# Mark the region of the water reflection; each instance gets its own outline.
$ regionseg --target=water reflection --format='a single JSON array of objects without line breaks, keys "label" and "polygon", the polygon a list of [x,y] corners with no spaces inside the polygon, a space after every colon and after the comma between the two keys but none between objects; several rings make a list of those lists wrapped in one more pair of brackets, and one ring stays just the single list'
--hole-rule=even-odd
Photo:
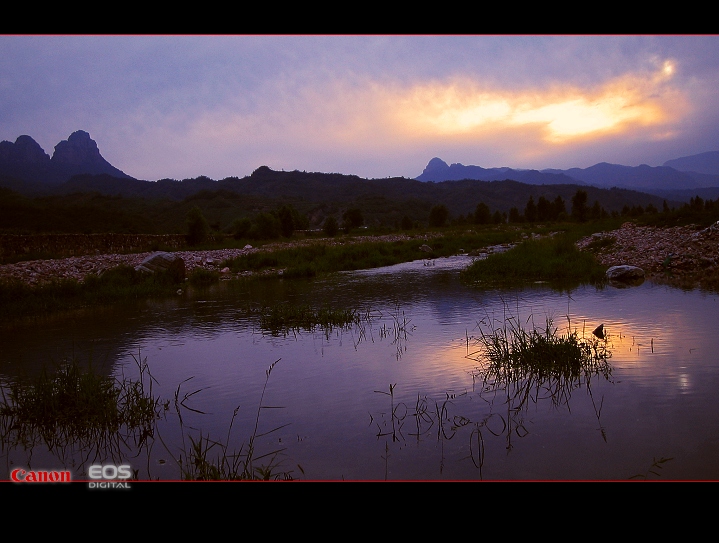
[{"label": "water reflection", "polygon": [[[185,404],[195,411],[183,411],[183,424],[225,444],[231,420],[234,447],[245,443],[254,430],[259,402],[284,408],[262,411],[261,430],[282,429],[255,440],[257,451],[283,451],[284,466],[308,479],[624,479],[646,470],[654,458],[675,458],[661,473],[664,478],[719,478],[719,406],[714,392],[719,384],[719,339],[712,329],[717,310],[717,296],[646,284],[630,289],[581,287],[566,294],[539,286],[511,291],[469,289],[458,282],[456,270],[436,264],[402,272],[352,273],[314,281],[271,281],[225,284],[159,302],[130,303],[31,325],[18,325],[0,330],[0,374],[7,381],[18,380],[49,359],[58,360],[70,353],[102,361],[105,375],[134,375],[131,356],[141,350],[156,380],[155,393],[172,400],[180,382],[197,391]],[[483,321],[503,322],[509,310],[520,323],[569,322],[580,338],[587,338],[603,322],[607,349],[612,353],[610,374],[600,372],[550,380],[539,374],[494,374],[471,355]],[[351,309],[364,317],[345,326],[292,328],[291,332],[274,334],[264,326],[256,309],[278,306]],[[142,478],[178,479],[176,460],[184,448],[176,415],[157,425],[169,448],[155,447],[145,459],[132,461]],[[5,453],[5,461],[20,465],[57,462],[36,451],[29,455]],[[263,396],[266,367],[280,358]]]}]

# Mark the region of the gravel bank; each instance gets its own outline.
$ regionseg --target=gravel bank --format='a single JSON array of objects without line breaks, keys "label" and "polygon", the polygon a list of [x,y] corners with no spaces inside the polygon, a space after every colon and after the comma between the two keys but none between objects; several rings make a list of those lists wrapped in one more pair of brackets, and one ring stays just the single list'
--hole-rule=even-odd
[{"label": "gravel bank", "polygon": [[[152,252],[142,253],[93,255],[47,260],[36,260],[0,265],[0,280],[17,280],[30,285],[37,285],[57,279],[67,278],[82,281],[86,276],[99,273],[122,264],[137,266]],[[379,241],[390,242],[402,240],[417,239],[426,240],[442,234],[416,236],[401,234],[380,236],[365,236],[350,238],[324,238],[301,240],[290,242],[266,244],[259,248],[248,246],[242,249],[224,249],[204,251],[180,251],[174,252],[184,260],[187,273],[199,267],[214,271],[222,271],[221,264],[225,260],[255,252],[297,247],[320,243],[327,245],[336,245]]]},{"label": "gravel bank", "polygon": [[[595,234],[579,241],[577,245],[581,250],[591,250],[602,264],[609,266],[627,264],[640,267],[645,270],[647,278],[686,287],[719,285],[719,221],[708,228],[700,228],[694,225],[666,228],[636,226],[632,223],[625,223],[617,230]],[[0,280],[12,279],[35,285],[61,278],[70,278],[82,281],[85,277],[122,264],[136,266],[152,252],[146,253],[93,255],[50,260],[36,260],[0,265]],[[205,251],[179,251],[175,253],[183,258],[188,273],[198,267],[221,272],[221,263],[228,259],[255,252],[303,246],[319,243],[332,245],[379,241],[388,242],[413,239],[428,240],[440,234],[417,236],[399,234],[380,236],[364,236],[352,238],[320,238],[267,244],[259,248],[248,246],[242,249],[225,249]]]},{"label": "gravel bank", "polygon": [[617,230],[595,234],[579,241],[577,245],[581,250],[591,250],[602,264],[610,266],[627,264],[640,267],[645,271],[646,277],[655,281],[686,287],[706,286],[716,288],[719,284],[719,222],[707,228],[703,228],[693,225],[664,228],[637,226],[632,223],[625,223]]}]

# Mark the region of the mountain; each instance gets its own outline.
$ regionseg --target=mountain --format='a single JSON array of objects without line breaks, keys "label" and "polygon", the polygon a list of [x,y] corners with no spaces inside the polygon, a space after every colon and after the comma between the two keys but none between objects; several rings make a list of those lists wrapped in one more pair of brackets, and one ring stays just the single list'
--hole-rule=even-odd
[{"label": "mountain", "polygon": [[694,172],[700,174],[719,175],[719,151],[711,151],[694,155],[682,157],[665,162],[662,166],[674,168],[679,171],[688,172]]},{"label": "mountain", "polygon": [[470,179],[486,181],[498,181],[509,179],[524,183],[541,185],[548,184],[577,184],[578,180],[570,177],[560,172],[542,172],[535,170],[522,170],[505,167],[487,169],[477,166],[468,166],[458,163],[449,165],[439,158],[435,157],[428,164],[421,175],[414,179],[421,181],[432,181],[437,182]]},{"label": "mountain", "polygon": [[102,158],[96,143],[86,131],[78,130],[56,145],[51,158],[32,137],[25,135],[19,136],[14,143],[7,141],[0,142],[0,178],[7,180],[3,185],[17,190],[27,183],[27,188],[41,189],[43,185],[59,185],[69,180],[72,176],[80,174],[107,175],[121,179],[134,179]]},{"label": "mountain", "polygon": [[719,161],[714,170],[714,160],[719,160],[719,152],[678,159],[678,165],[691,165],[703,171],[685,171],[666,165],[675,161],[668,161],[664,166],[652,167],[645,164],[634,167],[620,165],[603,162],[587,168],[528,170],[507,168],[486,168],[456,164],[449,165],[438,157],[431,159],[421,175],[414,179],[421,181],[439,181],[468,179],[494,181],[509,179],[532,185],[561,184],[589,185],[601,188],[620,188],[669,197],[676,191],[676,197],[682,199],[684,194],[693,191],[719,187]]},{"label": "mountain", "polygon": [[662,166],[656,167],[651,167],[645,164],[633,167],[602,162],[590,167],[582,169],[578,168],[573,168],[566,170],[544,170],[542,171],[561,172],[577,180],[594,186],[607,188],[616,187],[645,191],[660,190],[681,190],[699,188],[703,186],[719,186],[719,177],[706,179],[708,184],[704,185],[699,181],[687,173],[678,171],[674,168]]}]

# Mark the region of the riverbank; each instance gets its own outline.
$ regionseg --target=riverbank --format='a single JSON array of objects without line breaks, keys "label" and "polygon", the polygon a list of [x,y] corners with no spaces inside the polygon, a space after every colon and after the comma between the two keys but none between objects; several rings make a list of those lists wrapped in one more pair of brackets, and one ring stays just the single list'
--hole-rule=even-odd
[{"label": "riverbank", "polygon": [[[582,250],[592,252],[600,263],[606,266],[628,264],[643,268],[648,279],[687,288],[698,287],[719,288],[719,222],[705,229],[693,225],[664,228],[649,226],[640,226],[627,222],[617,229],[593,234],[578,241],[577,246]],[[174,252],[183,259],[188,275],[198,268],[219,273],[221,278],[228,279],[248,274],[241,272],[232,272],[222,266],[224,262],[259,252],[267,253],[315,245],[335,246],[365,243],[391,243],[403,241],[428,241],[447,235],[440,231],[414,234],[405,233],[331,238],[310,238],[264,244],[259,247],[248,245],[242,248],[231,248],[208,250],[184,250]],[[0,265],[0,281],[14,281],[32,286],[36,286],[64,279],[80,281],[91,275],[100,275],[106,270],[123,265],[136,267],[152,252],[92,255],[55,259],[26,261]],[[418,254],[418,258],[430,255]]]},{"label": "riverbank", "polygon": [[719,222],[705,228],[692,225],[663,228],[648,226],[639,226],[627,221],[619,229],[594,234],[580,240],[577,245],[580,249],[592,252],[602,265],[611,266],[627,264],[642,268],[645,272],[645,277],[656,282],[684,288],[700,288],[719,290]]},{"label": "riverbank", "polygon": [[[0,265],[0,281],[15,281],[32,286],[42,285],[56,280],[69,279],[83,281],[88,275],[100,275],[106,270],[123,265],[136,267],[152,252],[139,253],[90,255],[55,259],[33,260]],[[439,232],[427,232],[419,235],[403,234],[395,234],[376,236],[362,236],[335,238],[314,238],[264,244],[259,247],[248,245],[240,249],[186,250],[173,252],[184,260],[187,274],[199,268],[214,272],[220,272],[221,276],[228,279],[233,277],[229,270],[222,274],[222,262],[258,252],[271,252],[320,244],[328,246],[347,245],[362,243],[389,243],[420,239],[426,241],[445,235]]]}]

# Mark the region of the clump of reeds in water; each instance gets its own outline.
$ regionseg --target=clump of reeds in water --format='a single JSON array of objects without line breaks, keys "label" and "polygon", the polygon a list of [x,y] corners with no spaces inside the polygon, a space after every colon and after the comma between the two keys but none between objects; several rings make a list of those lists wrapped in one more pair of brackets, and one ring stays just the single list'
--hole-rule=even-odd
[{"label": "clump of reeds in water", "polygon": [[543,328],[524,329],[516,317],[508,317],[498,326],[491,326],[486,330],[480,326],[480,335],[478,341],[479,350],[469,356],[482,364],[477,373],[483,380],[487,390],[505,390],[516,408],[525,407],[528,400],[536,401],[541,398],[550,397],[555,405],[566,404],[573,390],[583,385],[588,386],[592,376],[601,375],[607,379],[611,377],[611,367],[608,362],[610,355],[606,338],[580,336],[577,330],[571,331],[571,322],[563,334],[554,326],[551,318],[547,318]]},{"label": "clump of reeds in water", "polygon": [[329,334],[335,328],[344,329],[359,324],[364,318],[368,320],[369,316],[364,316],[358,309],[346,308],[332,308],[328,307],[314,308],[308,305],[294,305],[282,303],[259,309],[260,327],[273,334],[285,334],[304,330],[309,332],[319,329]]},{"label": "clump of reeds in water", "polygon": [[0,387],[0,430],[3,443],[30,446],[42,442],[51,450],[63,450],[69,446],[93,449],[98,453],[116,457],[127,444],[130,437],[134,437],[135,444],[141,446],[152,434],[154,425],[166,406],[152,394],[152,377],[143,358],[135,358],[141,373],[138,380],[115,378],[99,373],[90,362],[84,367],[75,357],[53,369],[45,367],[36,378],[25,382],[17,381]]}]

